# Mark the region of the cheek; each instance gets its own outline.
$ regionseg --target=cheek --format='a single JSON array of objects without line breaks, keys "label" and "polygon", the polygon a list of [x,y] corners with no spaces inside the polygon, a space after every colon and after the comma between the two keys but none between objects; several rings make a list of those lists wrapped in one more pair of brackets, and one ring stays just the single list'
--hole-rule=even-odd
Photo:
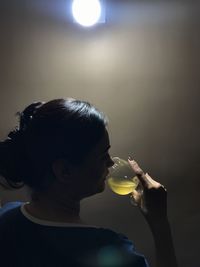
[{"label": "cheek", "polygon": [[105,187],[105,183],[104,180],[106,171],[106,167],[104,163],[98,164],[94,164],[94,161],[93,164],[90,164],[90,167],[85,167],[85,168],[81,170],[81,174],[79,177],[79,183],[78,181],[79,186],[78,186],[83,195],[86,196],[92,195],[98,192],[102,192],[103,191]]},{"label": "cheek", "polygon": [[98,182],[101,178],[105,171],[105,167],[104,164],[96,164],[92,163],[94,164],[88,168],[89,169],[85,172],[85,176],[84,174],[86,180],[90,183],[91,181],[91,183]]},{"label": "cheek", "polygon": [[98,158],[93,157],[93,158],[88,159],[87,163],[84,164],[78,171],[78,175],[80,176],[79,181],[80,179],[81,184],[88,184],[89,186],[90,182],[92,184],[97,183],[100,179],[101,181],[102,177],[106,172],[107,171],[106,162]]}]

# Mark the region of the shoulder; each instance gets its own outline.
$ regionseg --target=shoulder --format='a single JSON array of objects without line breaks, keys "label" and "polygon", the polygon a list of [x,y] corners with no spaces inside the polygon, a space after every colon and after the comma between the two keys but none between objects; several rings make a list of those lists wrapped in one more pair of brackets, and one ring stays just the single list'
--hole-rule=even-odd
[{"label": "shoulder", "polygon": [[4,214],[8,211],[20,206],[22,206],[20,205],[24,202],[20,202],[16,201],[18,202],[9,202],[4,205],[2,206],[4,207],[0,207],[0,216]]},{"label": "shoulder", "polygon": [[107,260],[107,258],[109,258],[110,266],[131,267],[149,267],[145,257],[135,249],[135,247],[133,243],[125,234],[116,232],[110,229],[104,228],[100,228],[98,229],[100,236],[101,234],[102,239],[106,240],[106,241],[103,245],[98,252],[98,258],[101,258],[102,261]]},{"label": "shoulder", "polygon": [[0,251],[6,253],[7,250],[13,246],[13,239],[15,239],[17,226],[18,222],[18,217],[20,217],[20,213],[18,211],[18,207],[19,207],[21,203],[17,202],[11,202],[4,205],[4,206],[0,208]]},{"label": "shoulder", "polygon": [[0,210],[0,234],[1,236],[6,233],[8,232],[11,234],[14,229],[18,224],[19,220],[20,222],[21,215],[20,210],[21,202],[10,202],[1,207]]},{"label": "shoulder", "polygon": [[119,233],[111,229],[105,228],[99,228],[98,230],[102,237],[106,238],[108,240],[112,243],[120,247],[125,247],[130,250],[134,250],[134,246],[132,241],[124,234],[123,233]]}]

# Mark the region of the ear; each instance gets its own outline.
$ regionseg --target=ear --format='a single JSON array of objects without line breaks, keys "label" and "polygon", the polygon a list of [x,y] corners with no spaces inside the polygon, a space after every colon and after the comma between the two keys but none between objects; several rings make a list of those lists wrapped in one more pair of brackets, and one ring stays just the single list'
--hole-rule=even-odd
[{"label": "ear", "polygon": [[66,183],[67,182],[70,180],[70,175],[71,173],[69,165],[66,159],[57,159],[52,163],[52,167],[53,173],[58,180]]}]

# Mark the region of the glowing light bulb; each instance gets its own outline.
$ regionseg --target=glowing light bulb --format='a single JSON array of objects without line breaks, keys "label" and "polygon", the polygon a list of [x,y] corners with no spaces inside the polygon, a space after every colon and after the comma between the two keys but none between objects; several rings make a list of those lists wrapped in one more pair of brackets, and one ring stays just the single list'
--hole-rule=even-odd
[{"label": "glowing light bulb", "polygon": [[74,0],[72,6],[72,11],[74,18],[77,22],[83,26],[88,27],[94,25],[100,19],[101,13],[101,6],[99,0]]}]

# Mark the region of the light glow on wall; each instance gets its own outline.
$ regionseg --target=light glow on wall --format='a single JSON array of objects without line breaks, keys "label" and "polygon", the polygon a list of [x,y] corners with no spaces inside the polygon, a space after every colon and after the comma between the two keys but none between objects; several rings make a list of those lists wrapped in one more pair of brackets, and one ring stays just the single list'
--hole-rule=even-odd
[{"label": "light glow on wall", "polygon": [[72,4],[72,11],[74,18],[76,21],[77,22],[83,26],[88,27],[92,26],[96,23],[97,23],[101,16],[101,5],[99,0],[74,0]]}]

